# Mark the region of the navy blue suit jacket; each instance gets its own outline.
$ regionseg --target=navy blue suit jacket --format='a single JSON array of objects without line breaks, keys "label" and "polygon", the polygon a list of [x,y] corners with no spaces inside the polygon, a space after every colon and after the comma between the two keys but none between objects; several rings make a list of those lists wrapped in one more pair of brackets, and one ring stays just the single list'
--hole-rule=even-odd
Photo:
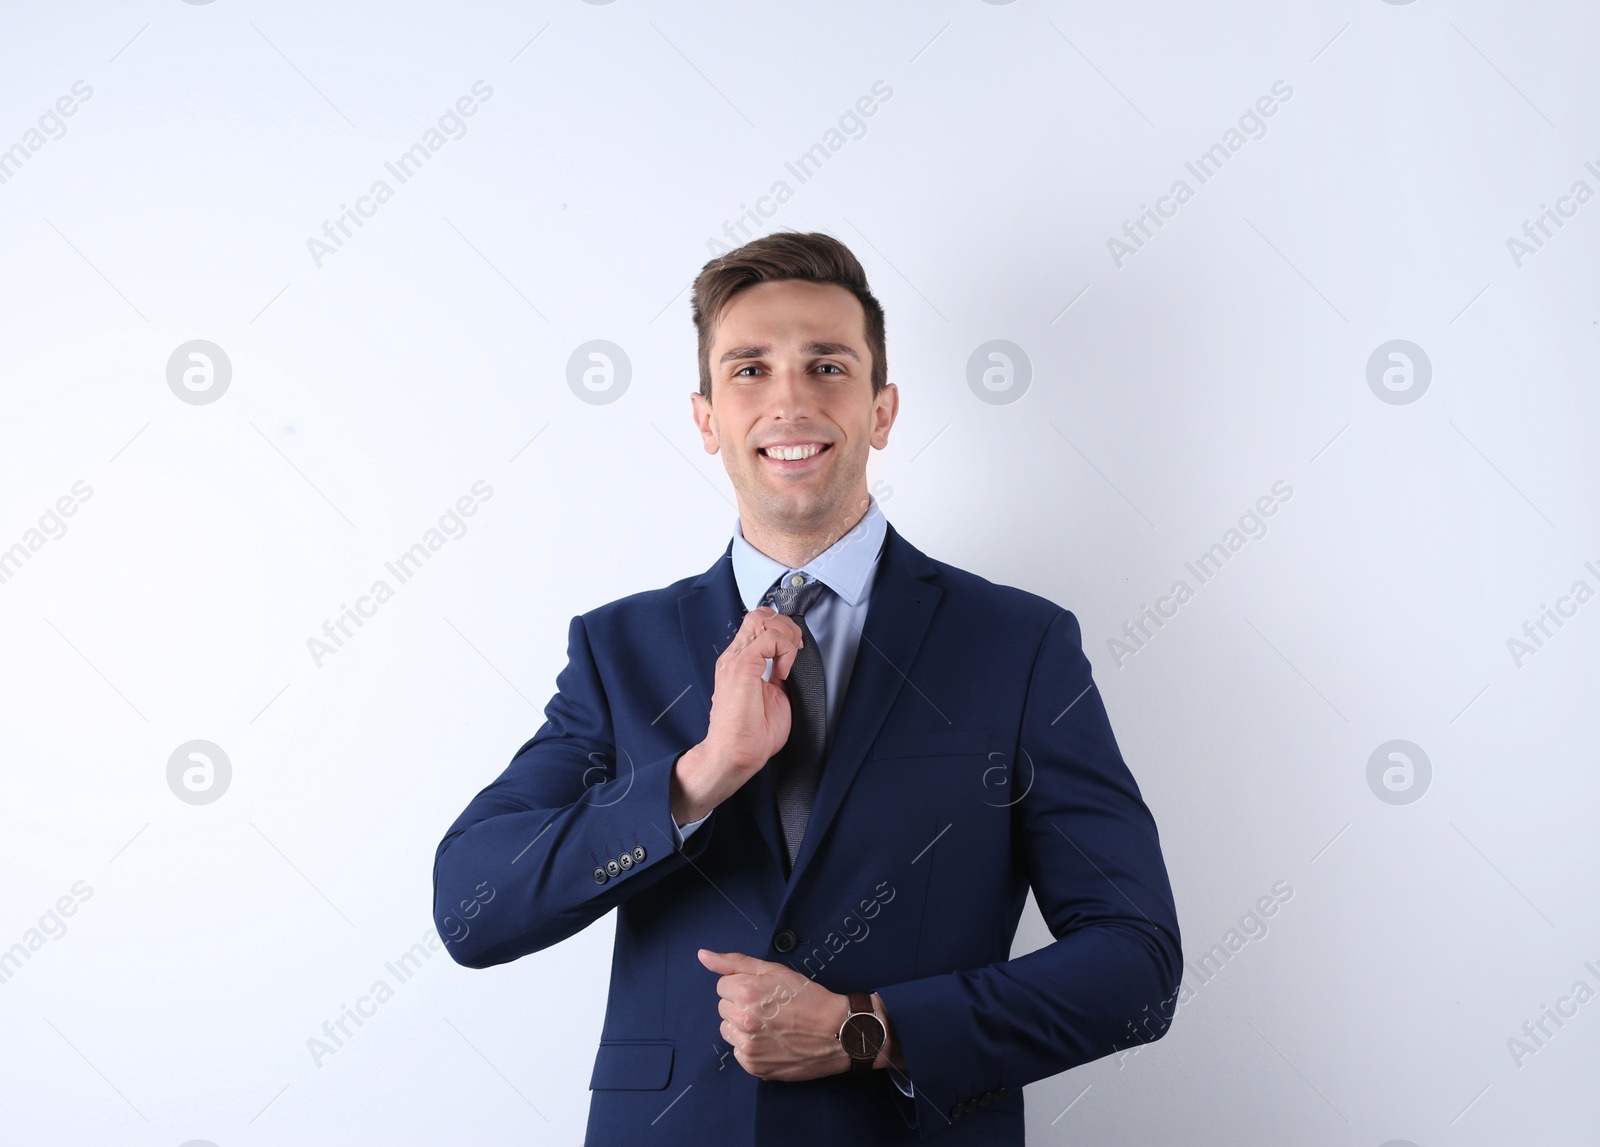
[{"label": "navy blue suit jacket", "polygon": [[[927,558],[889,526],[854,669],[797,862],[785,880],[772,788],[762,770],[675,850],[668,789],[676,758],[706,736],[716,661],[744,617],[728,550],[705,574],[607,604],[571,621],[568,656],[542,726],[449,828],[436,853],[434,918],[455,961],[473,968],[500,964],[560,942],[617,908],[609,999],[590,1085],[589,1143],[599,1145],[901,1143],[927,1137],[942,1145],[1023,1143],[1023,1085],[1164,1034],[1181,974],[1180,934],[1155,824],[1117,747],[1072,615],[1046,599]],[[881,992],[917,1094],[907,1099],[883,1070],[796,1082],[763,1081],[743,1071],[720,1036],[716,976],[697,961],[699,947],[786,963],[834,992]],[[1007,958],[1030,885],[1055,942],[1015,959]]]}]

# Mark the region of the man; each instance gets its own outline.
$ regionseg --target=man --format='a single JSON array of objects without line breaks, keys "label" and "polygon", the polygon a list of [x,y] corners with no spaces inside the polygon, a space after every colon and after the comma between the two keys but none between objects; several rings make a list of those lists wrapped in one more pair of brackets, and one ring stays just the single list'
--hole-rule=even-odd
[{"label": "man", "polygon": [[[571,621],[568,656],[542,726],[448,830],[435,856],[435,918],[455,960],[472,968],[503,963],[557,943],[617,908],[610,996],[590,1086],[589,1144],[898,1144],[927,1137],[942,1145],[1023,1143],[1022,1086],[1165,1033],[1182,968],[1178,926],[1155,825],[1117,748],[1071,613],[1042,598],[928,559],[890,527],[866,484],[867,448],[886,448],[899,390],[887,380],[883,314],[854,255],[826,235],[776,233],[708,262],[693,287],[701,376],[692,411],[707,453],[721,453],[740,511],[730,546],[705,574],[604,605]],[[1055,942],[1012,961],[1009,950],[1030,884]]]}]

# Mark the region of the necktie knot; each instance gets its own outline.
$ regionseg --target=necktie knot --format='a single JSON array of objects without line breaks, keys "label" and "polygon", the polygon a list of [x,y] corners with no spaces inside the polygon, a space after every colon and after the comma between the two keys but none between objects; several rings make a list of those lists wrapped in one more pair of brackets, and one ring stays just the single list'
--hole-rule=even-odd
[{"label": "necktie knot", "polygon": [[763,603],[770,605],[786,616],[802,617],[815,603],[826,587],[820,580],[795,572],[788,572],[781,576],[763,599]]}]

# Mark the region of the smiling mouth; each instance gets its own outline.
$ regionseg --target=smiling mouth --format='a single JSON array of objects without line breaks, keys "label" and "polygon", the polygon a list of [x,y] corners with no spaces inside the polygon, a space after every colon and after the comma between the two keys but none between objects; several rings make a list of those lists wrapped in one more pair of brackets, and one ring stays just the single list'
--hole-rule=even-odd
[{"label": "smiling mouth", "polygon": [[831,448],[832,443],[811,443],[801,445],[765,447],[757,451],[761,456],[771,461],[786,463],[795,463],[804,462],[825,452]]}]

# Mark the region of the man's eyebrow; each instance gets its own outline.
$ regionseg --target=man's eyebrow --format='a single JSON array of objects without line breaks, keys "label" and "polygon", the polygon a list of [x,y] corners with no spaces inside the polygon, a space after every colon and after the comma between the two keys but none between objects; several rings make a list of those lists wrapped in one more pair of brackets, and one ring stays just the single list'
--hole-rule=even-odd
[{"label": "man's eyebrow", "polygon": [[765,357],[771,354],[771,345],[748,345],[746,346],[729,348],[719,359],[719,365],[731,361],[754,358]]},{"label": "man's eyebrow", "polygon": [[[815,341],[806,344],[801,348],[803,353],[810,355],[846,356],[860,362],[860,357],[850,345],[841,343]],[[749,345],[730,348],[719,359],[719,365],[727,362],[754,358],[769,357],[772,353],[772,345]]]}]

